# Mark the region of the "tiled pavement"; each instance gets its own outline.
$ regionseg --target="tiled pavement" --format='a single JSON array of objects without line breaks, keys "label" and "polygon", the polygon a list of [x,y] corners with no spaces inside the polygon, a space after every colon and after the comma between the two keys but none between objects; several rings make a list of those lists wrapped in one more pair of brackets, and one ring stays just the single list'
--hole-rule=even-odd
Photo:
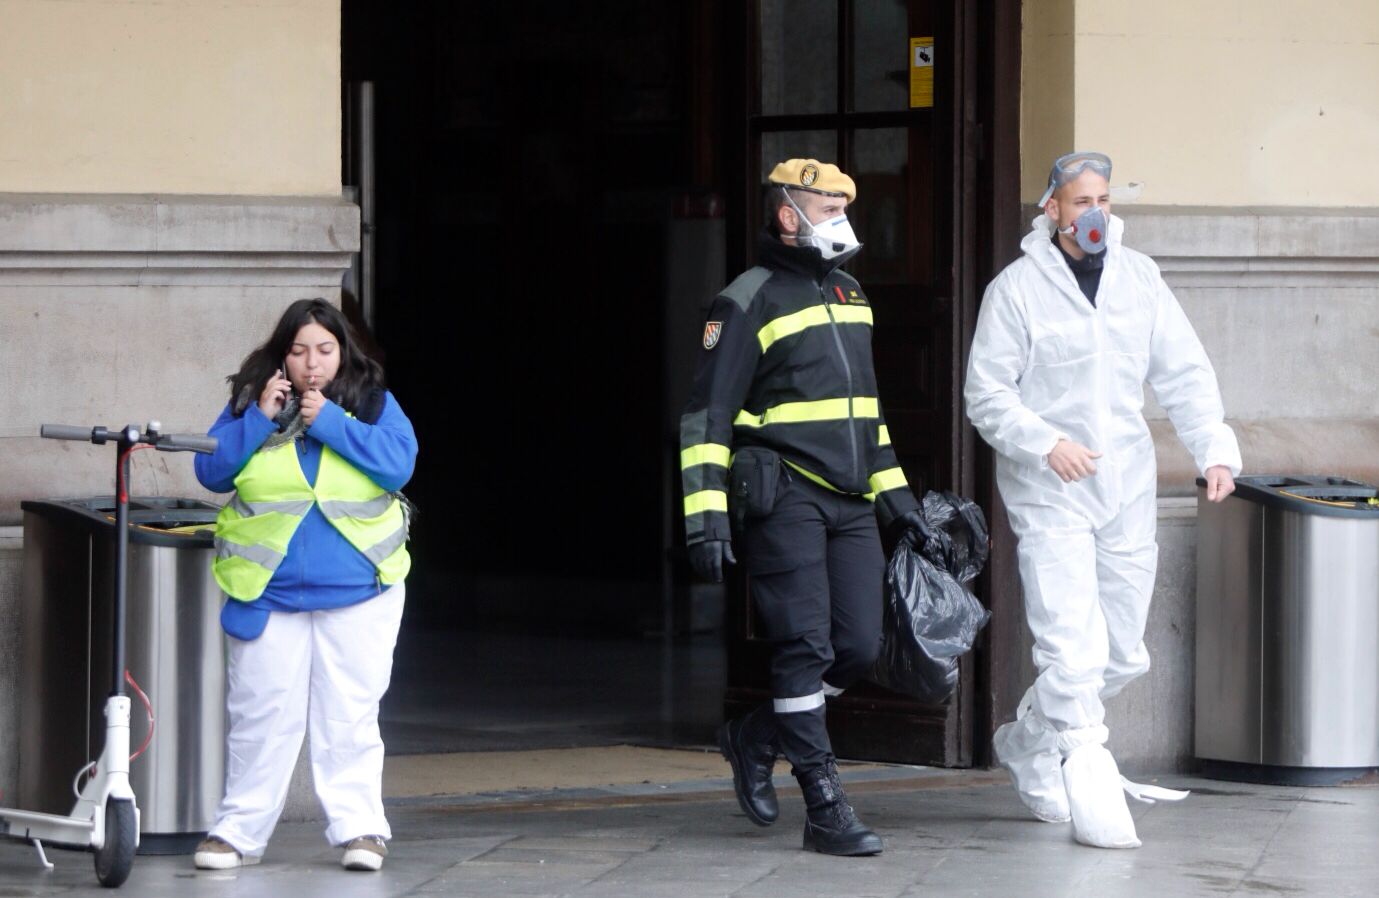
[{"label": "tiled pavement", "polygon": [[[385,870],[378,874],[347,873],[338,866],[338,850],[322,844],[319,824],[283,824],[261,866],[228,873],[196,872],[187,857],[139,857],[123,893],[144,898],[221,896],[355,898],[383,896],[727,896],[1005,896],[1379,895],[1379,787],[1312,789],[1251,786],[1167,776],[1162,784],[1195,790],[1186,803],[1151,807],[1131,803],[1145,847],[1135,851],[1097,851],[1074,844],[1067,826],[1040,824],[1027,816],[1001,773],[920,771],[901,769],[852,771],[849,788],[860,815],[886,839],[886,853],[870,859],[831,859],[800,850],[801,801],[789,778],[781,778],[782,820],[769,830],[755,827],[740,813],[723,780],[629,785],[623,787],[391,800],[389,814],[395,832]],[[110,894],[96,887],[89,856],[53,849],[57,870],[45,874],[23,843],[0,841],[0,897]]]}]

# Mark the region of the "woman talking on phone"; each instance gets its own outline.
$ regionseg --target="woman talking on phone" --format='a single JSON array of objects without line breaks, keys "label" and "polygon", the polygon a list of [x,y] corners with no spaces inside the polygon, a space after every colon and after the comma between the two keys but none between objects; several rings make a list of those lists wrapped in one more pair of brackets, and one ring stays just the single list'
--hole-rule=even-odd
[{"label": "woman talking on phone", "polygon": [[234,492],[217,519],[214,576],[228,597],[220,618],[228,639],[227,699],[229,726],[225,793],[214,825],[194,853],[198,869],[226,869],[259,862],[281,812],[304,734],[308,728],[315,790],[328,819],[327,841],[344,849],[342,865],[351,870],[380,870],[391,833],[382,806],[381,783],[384,749],[377,722],[380,701],[389,683],[410,560],[406,547],[408,508],[399,491],[412,474],[418,447],[412,425],[384,383],[383,369],[360,351],[341,312],[321,298],[295,301],[284,313],[268,340],[250,353],[230,381],[230,400],[209,432],[219,440],[215,454],[195,459],[197,479],[212,492]]}]

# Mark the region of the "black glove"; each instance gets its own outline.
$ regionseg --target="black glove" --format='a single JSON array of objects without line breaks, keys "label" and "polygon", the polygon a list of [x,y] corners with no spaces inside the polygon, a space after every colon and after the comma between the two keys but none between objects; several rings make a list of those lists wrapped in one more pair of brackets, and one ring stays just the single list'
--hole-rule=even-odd
[{"label": "black glove", "polygon": [[711,540],[689,545],[689,559],[692,567],[699,577],[710,582],[722,582],[724,577],[724,562],[736,565],[736,559],[733,554],[730,541],[726,540]]},{"label": "black glove", "polygon": [[917,508],[910,511],[893,521],[889,529],[898,542],[906,543],[911,549],[918,551],[922,550],[926,543],[933,538],[934,533],[924,516],[922,510]]}]

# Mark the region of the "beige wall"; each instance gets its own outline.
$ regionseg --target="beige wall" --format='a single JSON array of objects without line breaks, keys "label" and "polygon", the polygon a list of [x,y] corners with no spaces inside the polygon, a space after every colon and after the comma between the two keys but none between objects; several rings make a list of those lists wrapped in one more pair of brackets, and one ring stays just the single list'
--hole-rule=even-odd
[{"label": "beige wall", "polygon": [[326,196],[340,192],[340,17],[338,0],[0,0],[0,192],[277,194]]},{"label": "beige wall", "polygon": [[[1063,148],[1102,149],[1116,160],[1115,182],[1144,181],[1142,202],[1160,205],[1221,206],[1379,206],[1379,49],[1379,1],[1367,0],[1025,0],[1022,199],[1037,201],[1051,161],[1052,145],[1068,131],[1064,124],[1071,109],[1073,138]],[[1050,76],[1043,54],[1069,52],[1060,32],[1071,18],[1073,63]]]},{"label": "beige wall", "polygon": [[1025,0],[1022,10],[1021,137],[1022,199],[1029,203],[1036,203],[1045,188],[1051,161],[1073,146],[1074,92],[1067,87],[1073,83],[1074,63],[1074,0]]}]

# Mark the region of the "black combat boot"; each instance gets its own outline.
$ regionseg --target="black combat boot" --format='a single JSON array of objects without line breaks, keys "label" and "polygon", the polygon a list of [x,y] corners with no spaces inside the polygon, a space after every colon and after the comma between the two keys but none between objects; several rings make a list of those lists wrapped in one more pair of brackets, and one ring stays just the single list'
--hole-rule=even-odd
[{"label": "black combat boot", "polygon": [[720,727],[717,734],[721,752],[732,768],[735,791],[741,808],[750,820],[758,826],[769,826],[778,818],[779,808],[772,777],[777,751],[777,741],[774,711],[768,702],[741,718],[729,721]]},{"label": "black combat boot", "polygon": [[858,820],[847,799],[839,780],[836,764],[831,759],[825,766],[803,775],[797,775],[806,800],[807,814],[802,847],[826,854],[841,856],[860,856],[880,854],[883,849],[882,839]]}]

